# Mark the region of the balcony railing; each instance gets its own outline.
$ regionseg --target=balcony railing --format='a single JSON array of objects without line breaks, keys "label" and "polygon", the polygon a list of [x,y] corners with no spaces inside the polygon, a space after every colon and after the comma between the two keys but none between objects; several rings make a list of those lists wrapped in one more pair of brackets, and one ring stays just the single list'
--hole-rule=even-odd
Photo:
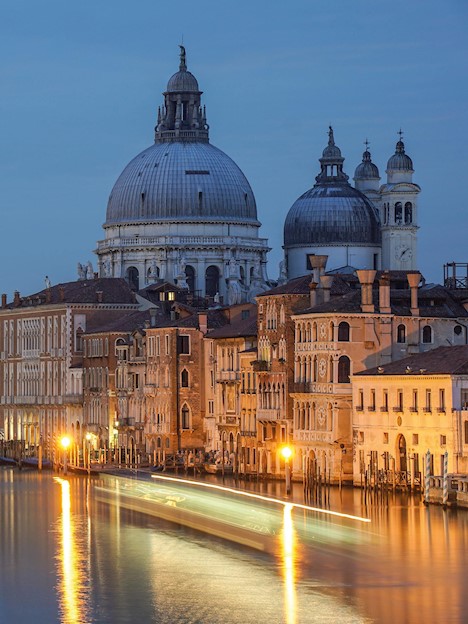
[{"label": "balcony railing", "polygon": [[276,421],[284,419],[281,410],[276,408],[274,409],[269,409],[264,408],[260,409],[257,409],[257,421]]},{"label": "balcony railing", "polygon": [[231,370],[220,370],[222,371],[217,371],[217,375],[216,380],[218,383],[239,381],[240,379],[240,372]]}]

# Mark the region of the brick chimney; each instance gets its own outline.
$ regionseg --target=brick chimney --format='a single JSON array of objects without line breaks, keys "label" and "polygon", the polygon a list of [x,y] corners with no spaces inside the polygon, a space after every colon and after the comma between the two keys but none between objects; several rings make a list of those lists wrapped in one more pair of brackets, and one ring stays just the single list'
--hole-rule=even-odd
[{"label": "brick chimney", "polygon": [[58,291],[59,289],[59,300],[60,302],[64,302],[65,300],[65,292],[63,286],[59,286]]},{"label": "brick chimney", "polygon": [[5,293],[3,293],[1,297],[1,306],[4,310],[7,306],[7,294]]},{"label": "brick chimney", "polygon": [[320,280],[320,285],[323,292],[323,302],[325,303],[329,301],[330,297],[331,289],[333,281],[333,276],[321,275]]},{"label": "brick chimney", "polygon": [[205,335],[207,332],[207,316],[208,316],[206,311],[203,311],[198,313],[198,320],[199,330]]},{"label": "brick chimney", "polygon": [[155,308],[151,308],[149,309],[150,319],[150,327],[156,327],[156,323],[157,309]]},{"label": "brick chimney", "polygon": [[388,272],[386,272],[381,275],[379,282],[379,307],[380,313],[385,314],[391,314],[390,288],[390,280]]},{"label": "brick chimney", "polygon": [[20,294],[20,292],[19,291],[15,291],[14,294],[14,299],[13,303],[14,307],[19,307],[21,303]]},{"label": "brick chimney", "polygon": [[96,290],[97,301],[98,303],[102,303],[103,301],[103,292],[102,290],[98,290],[97,292]]},{"label": "brick chimney", "polygon": [[411,293],[411,312],[412,316],[419,316],[420,313],[418,305],[418,288],[421,278],[421,274],[418,272],[414,273],[407,273],[407,279],[410,287]]},{"label": "brick chimney", "polygon": [[375,270],[357,270],[356,272],[361,285],[361,308],[362,312],[367,313],[372,313],[375,311],[372,296],[372,286],[375,278],[376,272]]},{"label": "brick chimney", "polygon": [[317,303],[317,284],[314,280],[309,283],[310,297],[310,307],[315,307]]}]

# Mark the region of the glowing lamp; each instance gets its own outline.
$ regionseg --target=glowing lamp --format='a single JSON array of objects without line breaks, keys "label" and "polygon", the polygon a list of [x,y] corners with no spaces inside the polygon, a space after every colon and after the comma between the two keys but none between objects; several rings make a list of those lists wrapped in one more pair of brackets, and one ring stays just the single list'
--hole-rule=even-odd
[{"label": "glowing lamp", "polygon": [[63,449],[67,449],[70,445],[70,438],[66,436],[64,436],[61,440],[61,445]]},{"label": "glowing lamp", "polygon": [[292,455],[292,450],[290,447],[286,446],[284,447],[282,447],[281,452],[282,455],[285,460],[289,460]]}]

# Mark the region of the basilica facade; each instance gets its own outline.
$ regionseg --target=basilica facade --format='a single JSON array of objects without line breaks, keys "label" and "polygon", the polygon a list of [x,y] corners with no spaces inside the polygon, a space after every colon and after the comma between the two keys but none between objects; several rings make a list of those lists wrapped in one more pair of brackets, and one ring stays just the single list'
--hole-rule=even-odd
[{"label": "basilica facade", "polygon": [[267,287],[266,255],[269,250],[266,239],[260,239],[255,198],[247,179],[231,158],[210,143],[206,111],[201,102],[202,92],[195,77],[187,68],[185,49],[181,46],[179,71],[170,78],[164,96],[164,103],[158,112],[154,144],[136,156],[125,168],[117,180],[110,194],[104,227],[105,238],[97,243],[98,273],[104,277],[124,277],[135,290],[161,279],[174,283],[190,292],[193,297],[208,298],[230,305],[250,300]]}]

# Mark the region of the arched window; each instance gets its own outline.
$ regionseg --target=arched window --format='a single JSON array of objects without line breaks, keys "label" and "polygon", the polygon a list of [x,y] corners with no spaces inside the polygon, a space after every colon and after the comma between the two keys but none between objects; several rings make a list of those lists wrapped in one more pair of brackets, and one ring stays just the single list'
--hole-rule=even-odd
[{"label": "arched window", "polygon": [[346,356],[341,356],[338,361],[338,383],[350,383],[350,359]]},{"label": "arched window", "polygon": [[406,328],[404,324],[400,324],[397,328],[397,342],[400,343],[405,343],[406,341]]},{"label": "arched window", "polygon": [[189,291],[192,295],[195,291],[195,271],[194,267],[190,265],[186,265],[185,270],[186,280],[188,285]]},{"label": "arched window", "polygon": [[187,405],[185,403],[182,407],[181,412],[181,428],[184,429],[190,429],[190,411]]},{"label": "arched window", "polygon": [[411,202],[407,202],[406,201],[404,210],[405,224],[407,224],[407,225],[412,223],[412,204]]},{"label": "arched window", "polygon": [[137,268],[135,267],[129,267],[127,270],[127,282],[128,282],[131,289],[134,290],[138,291],[139,289],[139,272]]},{"label": "arched window", "polygon": [[432,330],[431,326],[427,325],[423,327],[422,332],[422,341],[424,344],[428,344],[432,343]]},{"label": "arched window", "polygon": [[185,387],[185,388],[189,387],[189,374],[187,370],[185,369],[183,369],[181,373],[181,387]]},{"label": "arched window", "polygon": [[348,342],[350,338],[350,327],[348,323],[343,321],[339,323],[338,330],[338,341],[344,342]]},{"label": "arched window", "polygon": [[205,288],[206,296],[213,297],[219,292],[219,270],[216,266],[212,265],[207,267],[205,275]]},{"label": "arched window", "polygon": [[397,225],[401,225],[402,223],[402,203],[400,202],[396,202],[395,205],[395,210],[394,214],[395,218],[395,224]]},{"label": "arched window", "polygon": [[75,349],[78,353],[83,351],[83,329],[79,326],[75,334]]}]

